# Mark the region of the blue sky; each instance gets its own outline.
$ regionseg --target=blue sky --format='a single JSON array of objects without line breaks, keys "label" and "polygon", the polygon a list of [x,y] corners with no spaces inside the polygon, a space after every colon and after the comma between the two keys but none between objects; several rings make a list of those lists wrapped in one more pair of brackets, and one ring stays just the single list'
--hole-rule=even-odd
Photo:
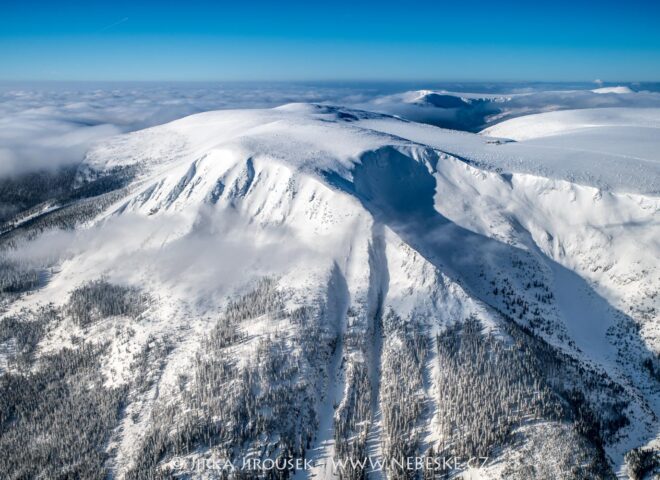
[{"label": "blue sky", "polygon": [[660,81],[660,1],[644,0],[586,2],[582,0],[529,1],[352,1],[294,2],[172,0],[129,2],[3,0],[0,10],[0,80],[379,80],[544,81]]}]

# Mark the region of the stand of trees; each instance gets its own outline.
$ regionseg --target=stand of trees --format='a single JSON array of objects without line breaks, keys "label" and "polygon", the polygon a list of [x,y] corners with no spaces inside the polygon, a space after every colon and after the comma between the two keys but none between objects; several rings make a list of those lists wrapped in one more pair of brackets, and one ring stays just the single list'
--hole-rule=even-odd
[{"label": "stand of trees", "polygon": [[541,422],[525,426],[524,433],[517,434],[512,446],[516,450],[507,452],[504,468],[499,477],[503,480],[616,480],[616,476],[609,469],[598,448],[577,432],[574,426],[568,423],[552,422]]},{"label": "stand of trees", "polygon": [[122,188],[127,185],[137,172],[136,167],[132,166],[116,167],[101,173],[88,171],[84,181],[78,171],[78,165],[69,165],[52,170],[48,169],[0,179],[0,224],[18,219],[26,214],[32,213],[31,209],[39,209],[44,202],[67,204],[74,201],[98,196]]},{"label": "stand of trees", "polygon": [[39,270],[25,263],[7,260],[0,257],[0,296],[4,293],[19,293],[36,287],[39,283]]},{"label": "stand of trees", "polygon": [[[366,445],[372,418],[371,406],[372,402],[371,387],[367,367],[364,361],[358,361],[352,360],[347,366],[345,377],[347,394],[335,411],[334,424],[335,455],[340,459],[351,459],[360,461],[367,456]],[[365,473],[358,463],[346,462],[347,467],[340,472],[341,480],[356,480],[365,478]]]},{"label": "stand of trees", "polygon": [[103,279],[92,281],[74,290],[71,294],[68,302],[64,309],[66,315],[72,318],[75,323],[83,328],[93,322],[110,316],[123,315],[136,318],[145,311],[149,300],[148,296],[141,293],[139,289],[112,284]]},{"label": "stand of trees", "polygon": [[[451,327],[436,339],[440,375],[439,406],[439,419],[443,443],[440,447],[452,455],[465,458],[476,456],[492,456],[494,451],[500,447],[521,441],[514,433],[518,427],[547,422],[556,424],[569,422],[573,436],[580,440],[575,442],[576,455],[565,454],[566,462],[575,460],[572,475],[565,478],[586,478],[609,479],[613,476],[604,454],[603,443],[629,422],[624,413],[627,405],[622,387],[610,380],[606,374],[587,369],[573,358],[559,352],[528,330],[517,325],[508,317],[503,329],[510,339],[504,341],[483,333],[481,323],[473,317]],[[547,478],[543,475],[533,476],[524,470],[515,470],[521,475],[513,478]],[[546,468],[549,464],[539,457],[538,469]],[[579,458],[590,458],[586,465],[580,464]]]},{"label": "stand of trees", "polygon": [[6,373],[0,377],[0,469],[4,478],[11,479],[44,478],[65,478],[106,479],[105,463],[108,458],[105,446],[112,430],[120,419],[126,392],[125,388],[111,389],[105,387],[98,359],[106,347],[83,344],[75,349],[66,348],[55,354],[43,356],[33,371],[22,373]]},{"label": "stand of trees", "polygon": [[0,179],[0,224],[10,219],[18,213],[45,201],[65,195],[73,186],[77,166],[66,166],[53,170],[49,169],[35,172],[31,172],[16,176]]},{"label": "stand of trees", "polygon": [[424,369],[429,350],[428,338],[421,330],[420,326],[415,321],[405,322],[391,310],[383,318],[383,332],[385,340],[383,353],[381,389],[381,406],[385,438],[383,451],[385,458],[400,460],[388,464],[388,478],[394,480],[414,479],[418,473],[406,467],[405,459],[420,456],[419,447],[420,418],[423,411],[426,398],[424,387]]},{"label": "stand of trees", "polygon": [[334,423],[335,454],[338,460],[345,461],[346,467],[339,472],[341,480],[361,480],[366,478],[366,469],[360,464],[367,455],[367,443],[370,430],[373,425],[373,406],[378,399],[373,398],[374,391],[367,361],[380,333],[380,321],[379,312],[375,312],[370,318],[365,304],[357,304],[350,307],[347,313],[347,326],[343,338],[343,353],[345,393],[341,403],[335,407]]},{"label": "stand of trees", "polygon": [[[0,249],[16,248],[24,242],[35,238],[45,231],[56,229],[70,230],[82,223],[93,219],[113,204],[125,196],[128,190],[127,186],[136,173],[135,167],[118,167],[91,180],[78,182],[66,180],[67,186],[64,191],[54,196],[49,196],[47,202],[40,197],[38,187],[32,187],[30,181],[26,183],[26,195],[37,195],[26,202],[26,209],[20,208],[0,221]],[[0,211],[2,202],[2,195],[0,191]],[[75,175],[75,172],[70,172],[66,175]]]},{"label": "stand of trees", "polygon": [[[253,291],[230,303],[211,331],[202,342],[194,361],[191,376],[174,402],[157,404],[152,411],[149,429],[135,458],[135,466],[126,474],[127,479],[151,479],[165,477],[176,473],[163,465],[173,456],[183,456],[196,453],[241,461],[248,453],[256,458],[283,459],[304,458],[306,449],[310,448],[319,424],[317,409],[318,394],[327,375],[327,367],[333,349],[336,345],[336,335],[325,326],[322,306],[305,307],[291,312],[285,309],[284,296],[273,279],[262,279]],[[249,339],[241,328],[241,324],[263,315],[290,322],[294,328]],[[243,478],[289,478],[290,471],[242,471]],[[240,362],[231,351],[237,348],[253,348],[251,355]],[[192,473],[177,471],[180,475]]]},{"label": "stand of trees", "polygon": [[436,339],[440,375],[439,384],[439,426],[446,445],[450,445],[451,454],[461,458],[489,456],[494,447],[506,443],[513,428],[521,424],[524,419],[562,418],[562,405],[548,387],[534,357],[529,350],[518,344],[507,346],[494,338],[483,334],[481,322],[474,318],[468,318],[462,323],[455,324]]},{"label": "stand of trees", "polygon": [[7,356],[7,363],[16,369],[23,371],[29,370],[33,362],[33,357],[39,343],[48,329],[58,323],[61,319],[60,312],[52,305],[43,306],[34,311],[24,309],[17,314],[4,317],[0,322],[0,348]]},{"label": "stand of trees", "polygon": [[637,448],[626,453],[625,460],[629,475],[632,480],[642,480],[650,473],[660,474],[660,453],[656,450],[641,448]]},{"label": "stand of trees", "polygon": [[35,355],[40,343],[48,331],[60,323],[63,317],[69,315],[79,324],[111,315],[134,315],[144,307],[144,296],[136,289],[113,285],[103,280],[87,283],[72,293],[69,302],[61,309],[49,304],[32,310],[25,309],[14,315],[4,317],[0,322],[0,352],[6,355],[10,369],[0,373],[0,468],[3,478],[14,479],[39,478],[62,478],[103,479],[107,477],[107,463],[109,459],[106,447],[111,434],[121,418],[128,396],[129,386],[106,388],[100,360],[108,348],[108,344],[93,344],[79,341],[74,347],[62,349],[54,353]]}]

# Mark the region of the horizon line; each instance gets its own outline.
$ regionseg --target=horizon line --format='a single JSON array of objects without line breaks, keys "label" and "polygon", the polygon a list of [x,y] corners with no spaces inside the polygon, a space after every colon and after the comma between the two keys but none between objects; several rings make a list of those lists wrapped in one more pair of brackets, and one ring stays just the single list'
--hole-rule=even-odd
[{"label": "horizon line", "polygon": [[516,79],[432,79],[425,78],[413,79],[371,79],[367,78],[307,79],[275,79],[271,80],[251,78],[239,79],[192,79],[188,80],[176,79],[59,79],[25,78],[18,79],[0,78],[0,83],[275,83],[279,84],[292,83],[369,83],[386,84],[409,83],[458,83],[481,84],[487,83],[508,84],[592,84],[596,85],[613,84],[651,84],[660,83],[660,78],[655,80],[604,80],[598,79],[586,80],[582,79],[560,80]]}]

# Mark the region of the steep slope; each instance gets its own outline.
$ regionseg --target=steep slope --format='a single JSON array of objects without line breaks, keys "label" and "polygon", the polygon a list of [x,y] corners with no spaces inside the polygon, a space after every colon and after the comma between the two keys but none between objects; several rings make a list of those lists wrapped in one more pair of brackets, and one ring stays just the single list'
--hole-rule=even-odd
[{"label": "steep slope", "polygon": [[[85,389],[72,389],[66,396],[70,405],[95,404],[105,423],[80,426],[98,434],[87,438],[104,453],[66,449],[55,443],[19,450],[20,442],[0,443],[6,472],[27,464],[40,473],[45,451],[79,474],[103,467],[119,478],[152,478],[234,468],[239,478],[274,477],[273,460],[311,459],[310,467],[293,472],[299,478],[406,478],[439,468],[423,459],[458,458],[454,470],[467,471],[469,460],[490,457],[483,472],[491,478],[530,477],[519,452],[541,448],[557,453],[539,461],[539,478],[568,475],[608,478],[622,468],[624,452],[658,438],[657,237],[658,198],[642,193],[609,192],[559,179],[481,166],[491,147],[482,137],[421,126],[387,116],[327,106],[292,104],[277,109],[209,112],[113,139],[91,150],[75,176],[78,188],[130,171],[130,181],[122,188],[94,197],[96,210],[75,202],[41,219],[17,225],[3,235],[4,261],[20,270],[43,272],[43,281],[7,296],[0,340],[4,388],[24,393],[36,388],[28,371],[45,371],[41,385],[74,384],[82,378],[117,400],[105,404]],[[37,419],[10,413],[0,418],[0,429],[28,440],[40,434]],[[8,397],[5,412],[21,412],[28,394]],[[76,365],[54,380],[49,372],[56,361]],[[476,150],[474,158],[458,156],[442,144]],[[62,217],[76,227],[71,231],[52,230]],[[62,361],[57,355],[79,355],[85,347],[83,360]],[[561,448],[566,438],[574,438],[575,450]],[[66,459],[78,455],[86,460],[72,467]]]}]

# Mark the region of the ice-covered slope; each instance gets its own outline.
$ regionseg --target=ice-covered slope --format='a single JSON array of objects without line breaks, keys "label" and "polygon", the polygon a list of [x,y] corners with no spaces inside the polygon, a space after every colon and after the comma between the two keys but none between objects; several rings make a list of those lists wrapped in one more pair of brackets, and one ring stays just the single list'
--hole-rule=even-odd
[{"label": "ice-covered slope", "polygon": [[[209,112],[113,139],[90,151],[76,178],[80,188],[118,176],[131,179],[118,189],[84,202],[75,202],[33,218],[4,234],[8,260],[47,268],[39,287],[9,304],[5,317],[31,322],[38,306],[51,302],[57,319],[40,328],[33,352],[45,363],[65,345],[75,350],[82,339],[101,348],[98,361],[104,387],[125,406],[94,431],[108,432],[104,457],[84,457],[92,470],[98,462],[119,478],[149,478],[158,472],[193,473],[195,459],[310,458],[314,465],[296,473],[298,478],[333,478],[332,461],[411,458],[438,455],[497,457],[483,473],[492,478],[526,478],[523,451],[541,448],[551,452],[540,469],[558,479],[570,469],[584,469],[585,475],[608,479],[608,469],[620,470],[625,452],[657,439],[660,408],[657,395],[658,316],[658,198],[644,192],[603,191],[587,183],[572,183],[561,170],[545,177],[525,166],[546,161],[543,149],[507,150],[485,137],[424,126],[383,115],[326,106],[295,104],[274,109]],[[3,370],[21,372],[10,359],[17,340],[10,336],[2,344]],[[529,163],[502,171],[500,163],[509,151],[526,157]],[[402,469],[392,464],[369,478],[397,478]],[[49,221],[75,225],[73,232],[48,231]],[[6,457],[33,460],[36,446]],[[363,468],[353,465],[343,478],[359,478]],[[573,438],[574,452],[561,447],[565,438]],[[85,400],[85,393],[69,395],[71,404]],[[541,167],[553,171],[552,161]]]}]

